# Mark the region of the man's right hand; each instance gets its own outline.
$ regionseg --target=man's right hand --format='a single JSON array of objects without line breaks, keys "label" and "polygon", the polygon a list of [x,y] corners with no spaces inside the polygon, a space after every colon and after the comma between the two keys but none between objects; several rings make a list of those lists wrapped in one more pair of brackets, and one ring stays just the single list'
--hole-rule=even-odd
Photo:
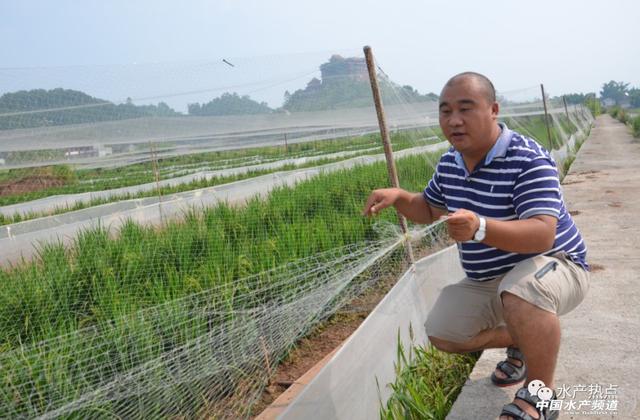
[{"label": "man's right hand", "polygon": [[375,215],[384,209],[393,205],[404,216],[415,223],[426,224],[431,223],[439,217],[447,214],[447,210],[443,208],[436,208],[429,205],[421,193],[411,193],[399,188],[386,188],[374,190],[370,195],[362,212],[363,216],[371,216]]},{"label": "man's right hand", "polygon": [[373,191],[368,198],[362,214],[365,216],[371,216],[375,215],[384,209],[395,204],[396,201],[400,195],[401,190],[397,188],[388,188],[384,189],[378,189]]}]

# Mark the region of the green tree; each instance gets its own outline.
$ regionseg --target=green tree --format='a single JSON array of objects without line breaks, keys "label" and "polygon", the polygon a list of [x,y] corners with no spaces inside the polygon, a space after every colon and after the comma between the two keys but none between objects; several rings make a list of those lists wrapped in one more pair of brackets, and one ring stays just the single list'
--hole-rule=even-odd
[{"label": "green tree", "polygon": [[638,88],[633,88],[628,91],[631,106],[634,108],[640,108],[640,89]]},{"label": "green tree", "polygon": [[270,113],[274,111],[264,102],[258,102],[252,99],[247,95],[240,96],[235,93],[225,93],[207,103],[202,104],[196,103],[188,105],[188,111],[189,115],[200,116],[243,115],[260,114]]},{"label": "green tree", "polygon": [[582,104],[586,101],[589,94],[577,93],[570,93],[572,94],[567,94],[563,95],[566,100],[567,104]]},{"label": "green tree", "polygon": [[165,104],[136,106],[131,98],[127,98],[126,103],[117,105],[112,102],[90,96],[83,92],[69,89],[56,88],[51,90],[38,89],[26,91],[25,90],[3,94],[0,98],[0,129],[8,129],[27,128],[107,121],[154,116],[166,116],[181,115]]},{"label": "green tree", "polygon": [[600,115],[602,112],[600,101],[597,99],[595,93],[590,93],[585,95],[585,105],[591,112],[594,116]]},{"label": "green tree", "polygon": [[628,94],[628,89],[629,83],[618,82],[611,80],[610,82],[604,83],[600,92],[600,96],[603,100],[608,99],[614,100],[616,104],[620,104]]}]

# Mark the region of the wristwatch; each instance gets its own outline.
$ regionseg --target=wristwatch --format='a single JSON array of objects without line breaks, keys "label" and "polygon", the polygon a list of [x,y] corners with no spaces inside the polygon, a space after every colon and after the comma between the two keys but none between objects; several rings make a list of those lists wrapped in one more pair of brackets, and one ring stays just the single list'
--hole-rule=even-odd
[{"label": "wristwatch", "polygon": [[486,220],[484,217],[478,216],[479,222],[480,222],[478,230],[476,231],[474,235],[473,240],[477,242],[480,242],[485,239],[486,233]]}]

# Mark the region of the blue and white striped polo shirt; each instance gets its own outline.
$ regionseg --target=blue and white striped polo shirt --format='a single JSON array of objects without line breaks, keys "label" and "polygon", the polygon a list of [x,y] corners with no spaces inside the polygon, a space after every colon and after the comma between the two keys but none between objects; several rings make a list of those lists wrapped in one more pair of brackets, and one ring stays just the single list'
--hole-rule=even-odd
[{"label": "blue and white striped polo shirt", "polygon": [[[469,174],[460,153],[452,147],[441,157],[434,174],[423,193],[427,202],[436,207],[445,208],[450,212],[463,208],[489,218],[500,220],[526,219],[536,215],[551,215],[558,219],[555,241],[552,249],[544,255],[564,251],[572,261],[589,270],[586,261],[586,247],[577,228],[565,207],[555,162],[548,152],[535,141],[507,128],[506,124],[500,123],[502,133],[484,160],[473,172]],[[463,268],[470,279],[480,281],[488,280],[506,273],[517,263],[537,254],[520,254],[504,251],[481,243],[463,242],[457,244]]]}]

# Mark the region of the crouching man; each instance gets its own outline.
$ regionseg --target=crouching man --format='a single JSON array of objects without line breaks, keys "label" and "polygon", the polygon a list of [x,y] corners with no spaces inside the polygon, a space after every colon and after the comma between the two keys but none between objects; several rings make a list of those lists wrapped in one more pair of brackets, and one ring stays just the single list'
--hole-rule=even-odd
[{"label": "crouching man", "polygon": [[590,285],[585,243],[565,206],[561,192],[556,164],[546,150],[534,140],[512,130],[497,121],[499,110],[494,87],[486,77],[476,73],[468,72],[454,76],[446,83],[440,95],[439,112],[440,127],[452,146],[441,157],[432,178],[422,193],[412,193],[396,188],[373,190],[362,213],[370,216],[392,205],[413,222],[429,224],[445,215],[449,234],[457,243],[461,262],[467,277],[455,284],[444,287],[425,324],[430,343],[442,351],[461,353],[490,348],[506,348],[506,359],[498,364],[491,378],[496,386],[507,386],[524,383],[516,393],[514,402],[504,406],[500,419],[555,419],[560,412],[535,407],[540,398],[534,387],[542,381],[549,389],[554,389],[554,373],[560,342],[560,329],[558,317],[571,311],[584,299]]}]

